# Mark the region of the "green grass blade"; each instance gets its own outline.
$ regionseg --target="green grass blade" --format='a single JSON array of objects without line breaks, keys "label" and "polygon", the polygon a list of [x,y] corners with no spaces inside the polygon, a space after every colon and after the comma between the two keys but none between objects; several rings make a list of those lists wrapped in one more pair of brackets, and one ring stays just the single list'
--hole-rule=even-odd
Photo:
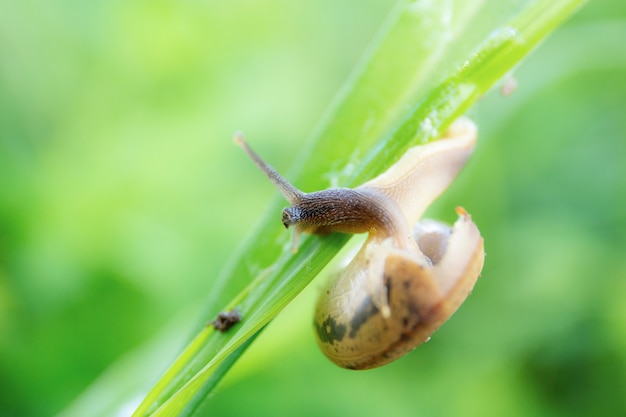
[{"label": "green grass blade", "polygon": [[[583,4],[583,0],[542,1],[454,2],[455,1],[402,3],[389,18],[375,45],[333,110],[296,166],[302,167],[294,182],[300,189],[311,190],[326,188],[329,182],[348,186],[360,183],[381,172],[398,159],[408,147],[434,139],[439,131],[461,115],[500,79],[509,72],[546,36]],[[349,236],[304,237],[296,255],[290,252],[289,236],[280,225],[279,216],[283,201],[276,199],[256,230],[220,277],[207,305],[207,312],[201,319],[207,323],[220,311],[235,307],[242,313],[243,321],[223,335],[203,326],[196,337],[135,411],[135,416],[152,415],[164,416],[191,415],[256,334],[290,301],[304,288],[348,240]]]}]

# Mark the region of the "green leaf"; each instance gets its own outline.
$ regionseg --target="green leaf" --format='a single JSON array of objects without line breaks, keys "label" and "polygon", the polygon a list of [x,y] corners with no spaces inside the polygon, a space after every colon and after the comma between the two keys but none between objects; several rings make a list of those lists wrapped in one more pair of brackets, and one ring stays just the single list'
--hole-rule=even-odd
[{"label": "green leaf", "polygon": [[[300,170],[288,176],[297,187],[308,191],[326,188],[331,184],[354,186],[380,173],[396,161],[409,147],[432,140],[453,120],[464,113],[499,80],[514,68],[532,49],[581,5],[584,0],[504,1],[459,1],[401,2],[387,20],[370,50],[295,165]],[[295,297],[333,257],[350,237],[337,234],[326,237],[303,237],[297,255],[290,252],[290,237],[278,220],[284,201],[277,197],[260,221],[257,229],[246,241],[217,281],[201,319],[202,323],[210,322],[219,312],[237,308],[243,320],[225,333],[217,333],[212,327],[201,324],[195,337],[141,403],[134,416],[154,415],[159,416],[192,415],[197,408],[263,327]]]}]

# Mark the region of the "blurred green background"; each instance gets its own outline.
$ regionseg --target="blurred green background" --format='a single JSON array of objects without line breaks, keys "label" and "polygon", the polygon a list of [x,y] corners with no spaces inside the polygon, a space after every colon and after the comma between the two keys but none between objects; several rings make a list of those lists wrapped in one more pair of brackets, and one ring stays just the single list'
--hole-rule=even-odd
[{"label": "blurred green background", "polygon": [[[184,343],[219,270],[257,220],[275,191],[229,140],[233,131],[243,128],[267,160],[285,173],[395,2],[390,0],[294,2],[283,0],[247,1],[3,1],[0,10],[0,416],[56,415],[96,381],[73,407],[97,408],[113,401],[115,388],[148,389]],[[221,416],[267,415],[522,416],[626,416],[626,48],[626,3],[621,0],[592,1],[515,71],[519,89],[509,98],[493,92],[470,111],[481,130],[478,148],[468,167],[430,213],[451,221],[455,204],[470,210],[486,241],[487,258],[482,277],[465,305],[426,345],[387,367],[367,372],[341,371],[317,352],[311,327],[313,303],[324,276],[312,284],[257,340],[205,405]]]}]

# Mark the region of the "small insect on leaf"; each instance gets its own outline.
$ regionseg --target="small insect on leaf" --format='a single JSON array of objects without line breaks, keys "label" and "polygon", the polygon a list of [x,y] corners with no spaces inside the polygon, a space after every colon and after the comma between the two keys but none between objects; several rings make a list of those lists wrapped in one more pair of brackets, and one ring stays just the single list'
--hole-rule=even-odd
[{"label": "small insect on leaf", "polygon": [[228,312],[220,312],[215,320],[210,323],[217,330],[221,332],[225,332],[233,326],[241,321],[241,316],[237,309],[234,309]]}]

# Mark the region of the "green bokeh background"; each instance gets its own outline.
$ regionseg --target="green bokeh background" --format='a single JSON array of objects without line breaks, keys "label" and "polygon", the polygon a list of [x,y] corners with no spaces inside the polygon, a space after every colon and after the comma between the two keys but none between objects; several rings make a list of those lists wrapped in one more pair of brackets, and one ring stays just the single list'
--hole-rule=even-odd
[{"label": "green bokeh background", "polygon": [[[259,218],[275,191],[230,141],[231,132],[241,128],[278,170],[286,172],[394,3],[390,0],[293,2],[282,0],[246,1],[4,1],[0,7],[0,416],[50,416],[63,410],[93,382],[101,389],[81,400],[83,404],[113,401],[115,387],[147,390],[184,344],[219,270]],[[515,71],[519,89],[510,97],[493,92],[470,111],[481,130],[478,148],[468,167],[430,213],[451,221],[455,204],[470,210],[485,238],[487,257],[482,277],[465,305],[425,346],[387,367],[367,372],[341,371],[317,352],[310,324],[315,296],[326,276],[319,277],[256,341],[206,404],[217,415],[356,415],[433,416],[626,415],[626,2],[593,0]],[[151,373],[139,366],[150,362]]]}]

